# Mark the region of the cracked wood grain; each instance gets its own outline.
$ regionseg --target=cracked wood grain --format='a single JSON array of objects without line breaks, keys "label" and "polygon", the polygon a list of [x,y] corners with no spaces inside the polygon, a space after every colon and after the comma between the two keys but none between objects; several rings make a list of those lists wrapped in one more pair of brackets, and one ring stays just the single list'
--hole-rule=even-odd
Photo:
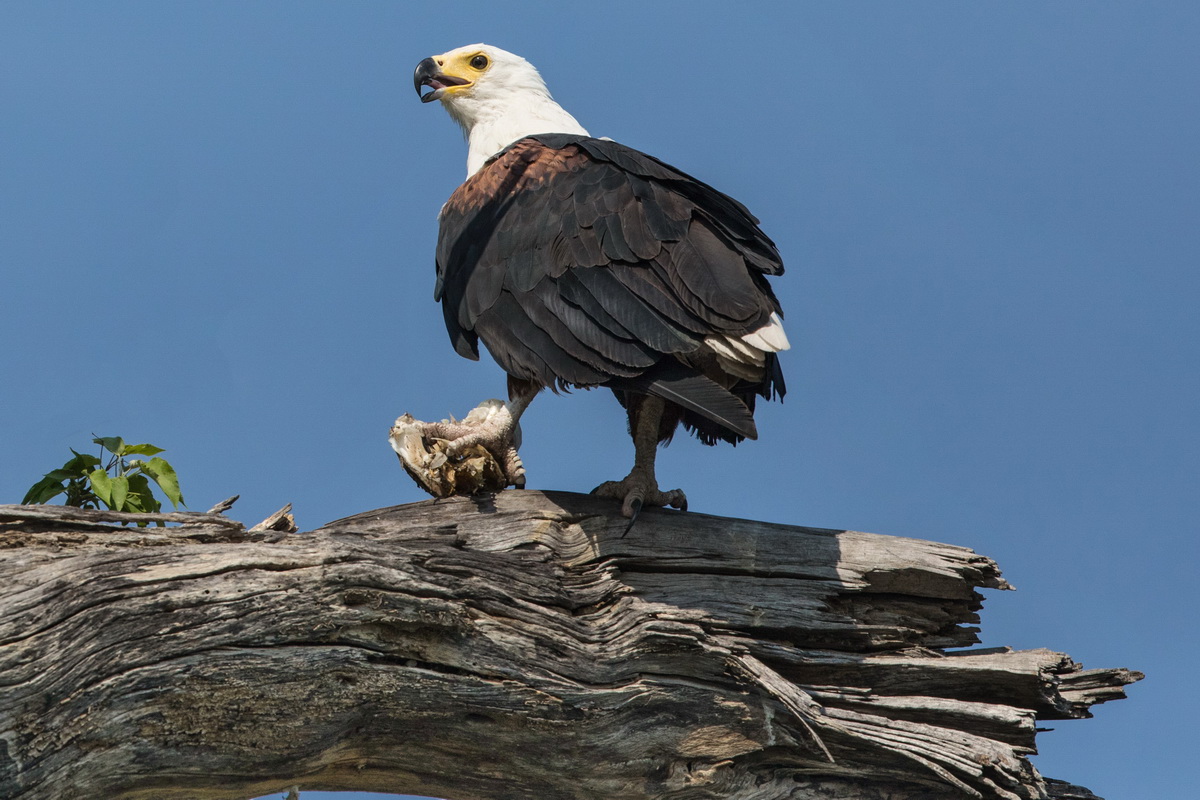
[{"label": "cracked wood grain", "polygon": [[368,512],[301,534],[202,520],[171,528],[116,528],[95,513],[0,517],[0,797],[24,800],[88,798],[238,800],[294,787],[421,794],[454,798],[747,798],[868,798],[887,799],[1090,797],[1081,787],[1043,779],[1029,762],[1039,720],[1087,717],[1089,705],[1117,698],[1139,674],[1119,669],[1087,670],[1052,651],[954,650],[975,643],[982,588],[1008,589],[994,563],[964,548],[911,539],[649,510],[628,535],[613,503],[583,495],[526,491],[426,502]]}]

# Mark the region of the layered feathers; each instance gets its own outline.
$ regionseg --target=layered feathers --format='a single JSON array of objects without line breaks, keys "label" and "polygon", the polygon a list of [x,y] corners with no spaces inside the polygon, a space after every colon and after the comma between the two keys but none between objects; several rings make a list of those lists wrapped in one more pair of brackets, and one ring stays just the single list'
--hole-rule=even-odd
[{"label": "layered feathers", "polygon": [[707,443],[757,437],[752,416],[755,397],[782,396],[785,389],[775,352],[788,346],[779,323],[782,311],[764,277],[784,271],[776,248],[743,205],[707,185],[647,155],[614,142],[573,134],[541,134],[517,140],[477,170],[451,197],[441,212],[435,297],[442,303],[446,325],[456,351],[477,360],[479,340],[514,379],[551,388],[607,386],[630,410],[642,394],[654,394],[668,401],[663,439],[681,422]]}]

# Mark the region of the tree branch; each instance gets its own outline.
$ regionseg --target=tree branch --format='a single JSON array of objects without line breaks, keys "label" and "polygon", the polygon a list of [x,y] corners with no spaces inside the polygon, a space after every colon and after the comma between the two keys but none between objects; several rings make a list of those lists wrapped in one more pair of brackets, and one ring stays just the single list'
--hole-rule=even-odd
[{"label": "tree branch", "polygon": [[131,529],[104,525],[110,513],[73,510],[55,520],[0,511],[0,787],[0,796],[21,800],[85,798],[245,798],[289,788],[385,791],[457,798],[850,798],[903,799],[1088,797],[1085,789],[1042,779],[1029,762],[1038,720],[1088,716],[1088,705],[1124,696],[1120,687],[1142,676],[1126,670],[1086,670],[1052,651],[946,650],[975,644],[981,588],[1009,589],[993,562],[966,549],[916,540],[647,510],[629,535],[613,503],[585,496],[527,491],[420,503],[361,514],[303,534],[235,527],[207,516],[183,527]]}]

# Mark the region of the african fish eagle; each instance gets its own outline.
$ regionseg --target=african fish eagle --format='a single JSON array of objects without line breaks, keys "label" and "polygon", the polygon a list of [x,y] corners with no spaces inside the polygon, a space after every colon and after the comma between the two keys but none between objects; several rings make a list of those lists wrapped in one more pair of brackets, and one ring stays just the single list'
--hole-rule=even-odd
[{"label": "african fish eagle", "polygon": [[497,455],[511,485],[524,486],[524,470],[516,453],[517,421],[541,389],[609,387],[627,410],[636,463],[627,478],[602,484],[593,493],[621,500],[624,516],[634,518],[643,504],[687,508],[682,491],[660,491],[653,471],[657,444],[669,441],[680,423],[706,444],[758,438],[753,416],[756,396],[781,398],[786,390],[776,354],[789,346],[781,324],[782,310],[765,277],[784,272],[778,251],[745,206],[706,184],[650,156],[607,139],[594,138],[553,99],[538,71],[525,59],[490,45],[474,44],[421,60],[413,78],[422,102],[439,101],[468,137],[467,179],[451,196],[440,213],[435,298],[441,302],[449,335],[458,354],[477,360],[479,340],[508,374],[509,401],[488,431],[465,438]]}]

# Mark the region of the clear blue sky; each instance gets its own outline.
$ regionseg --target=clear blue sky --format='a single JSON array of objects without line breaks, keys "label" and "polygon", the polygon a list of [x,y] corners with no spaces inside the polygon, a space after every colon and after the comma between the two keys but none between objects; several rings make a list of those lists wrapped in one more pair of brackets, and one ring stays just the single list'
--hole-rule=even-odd
[{"label": "clear blue sky", "polygon": [[[425,420],[460,413],[505,390],[501,370],[454,355],[432,296],[436,211],[464,176],[465,144],[442,109],[417,102],[410,75],[421,57],[480,40],[523,54],[541,68],[557,98],[589,128],[674,163],[746,202],[779,244],[789,270],[776,284],[795,348],[785,358],[789,397],[759,413],[760,442],[710,449],[682,436],[660,458],[659,477],[703,512],[926,538],[966,545],[997,559],[1019,592],[990,594],[984,614],[986,644],[1062,649],[1089,667],[1126,666],[1149,673],[1129,698],[1041,736],[1038,768],[1114,799],[1189,794],[1197,745],[1197,521],[1200,517],[1200,279],[1200,3],[1168,2],[521,3],[269,2],[5,2],[0,5],[0,404],[0,501],[17,502],[28,485],[98,433],[166,446],[193,510],[240,492],[234,515],[253,523],[291,500],[303,528],[372,508],[422,499],[384,441],[391,420],[406,410]],[[626,473],[633,455],[617,405],[606,391],[537,400],[523,423],[530,486],[581,491]]]}]

